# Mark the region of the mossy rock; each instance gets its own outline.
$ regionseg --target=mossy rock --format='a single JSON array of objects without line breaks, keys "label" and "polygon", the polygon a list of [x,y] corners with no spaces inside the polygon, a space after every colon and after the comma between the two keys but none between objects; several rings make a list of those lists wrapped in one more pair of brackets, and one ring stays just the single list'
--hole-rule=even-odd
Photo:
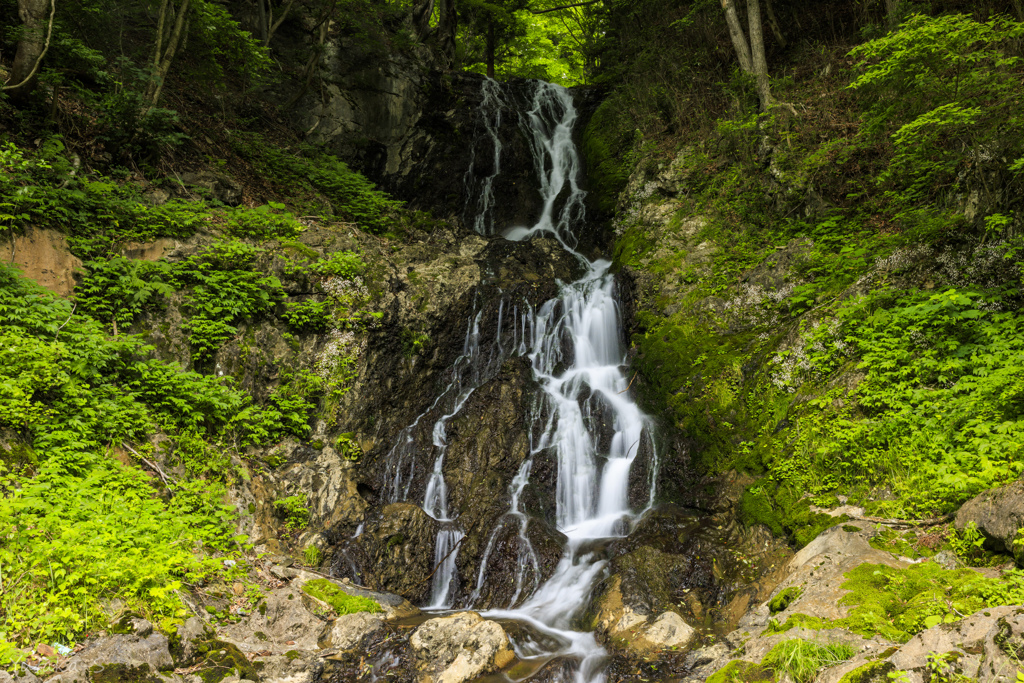
[{"label": "mossy rock", "polygon": [[350,595],[328,579],[317,579],[306,582],[302,587],[302,591],[308,595],[331,606],[338,616],[360,612],[378,613],[382,611],[380,604],[369,598]]},{"label": "mossy rock", "polygon": [[886,683],[889,679],[888,674],[896,668],[892,663],[885,661],[869,662],[850,671],[841,678],[839,683]]},{"label": "mossy rock", "polygon": [[735,659],[707,679],[706,683],[743,683],[761,681],[772,681],[775,677],[773,670],[750,662]]},{"label": "mossy rock", "polygon": [[799,586],[790,586],[778,594],[770,601],[768,605],[771,614],[775,614],[786,609],[803,594],[803,589]]},{"label": "mossy rock", "polygon": [[149,664],[142,664],[135,666],[127,664],[108,664],[89,667],[89,680],[93,683],[162,683],[161,678],[156,675]]},{"label": "mossy rock", "polygon": [[246,656],[234,645],[224,641],[214,639],[201,643],[197,649],[201,658],[198,663],[202,666],[196,673],[204,683],[218,683],[225,678],[235,674],[236,669],[240,678],[252,680],[258,680],[258,673]]}]

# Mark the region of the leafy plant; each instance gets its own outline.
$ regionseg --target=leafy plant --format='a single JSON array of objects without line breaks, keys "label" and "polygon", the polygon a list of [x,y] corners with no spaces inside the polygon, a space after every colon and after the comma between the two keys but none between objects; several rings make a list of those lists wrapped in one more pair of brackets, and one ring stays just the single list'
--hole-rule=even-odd
[{"label": "leafy plant", "polygon": [[354,433],[348,432],[340,434],[336,441],[335,448],[339,455],[346,460],[353,461],[358,461],[363,453],[361,447],[354,437]]},{"label": "leafy plant", "polygon": [[305,494],[301,493],[296,495],[290,496],[274,501],[274,506],[278,513],[283,517],[285,526],[290,531],[294,531],[304,529],[308,525],[310,512],[306,505],[306,499]]},{"label": "leafy plant", "polygon": [[380,604],[370,598],[348,594],[342,589],[328,579],[314,579],[303,584],[302,591],[330,605],[338,615],[350,614],[360,612],[378,613],[382,611]]}]

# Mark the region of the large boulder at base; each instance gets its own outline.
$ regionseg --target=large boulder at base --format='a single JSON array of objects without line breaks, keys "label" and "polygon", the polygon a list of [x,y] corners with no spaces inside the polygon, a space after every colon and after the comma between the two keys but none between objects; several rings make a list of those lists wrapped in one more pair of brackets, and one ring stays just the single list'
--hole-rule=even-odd
[{"label": "large boulder at base", "polygon": [[483,619],[479,614],[472,612],[463,612],[451,616],[428,620],[414,632],[410,639],[419,673],[419,683],[461,683],[498,670],[511,662],[514,658],[506,633],[498,623]]},{"label": "large boulder at base", "polygon": [[977,525],[978,530],[985,536],[993,550],[1009,552],[1013,554],[1018,564],[1024,566],[1024,545],[1013,545],[1018,533],[1024,526],[1024,481],[1015,481],[1005,486],[984,492],[964,504],[957,513],[955,523],[957,529],[962,530],[971,522]]},{"label": "large boulder at base", "polygon": [[667,649],[686,649],[697,636],[696,630],[689,625],[675,612],[667,611],[655,617],[637,610],[623,601],[621,577],[617,575],[612,577],[608,588],[596,602],[596,612],[593,624],[598,632],[610,638],[612,644],[637,655],[645,656]]},{"label": "large boulder at base", "polygon": [[153,634],[145,638],[130,634],[123,634],[99,638],[68,661],[67,669],[47,680],[56,683],[93,683],[101,681],[158,681],[163,679],[158,672],[170,670],[174,666],[170,652],[168,638],[161,634]]},{"label": "large boulder at base", "polygon": [[234,643],[244,652],[262,652],[269,651],[275,654],[282,654],[289,651],[317,650],[319,640],[326,627],[326,620],[307,609],[300,586],[294,582],[286,587],[269,591],[265,599],[247,620],[223,629],[219,632],[220,636]]},{"label": "large boulder at base", "polygon": [[352,614],[341,615],[331,623],[324,637],[320,643],[322,647],[345,651],[356,648],[369,636],[381,630],[384,626],[384,622],[378,617],[366,612],[360,612]]}]

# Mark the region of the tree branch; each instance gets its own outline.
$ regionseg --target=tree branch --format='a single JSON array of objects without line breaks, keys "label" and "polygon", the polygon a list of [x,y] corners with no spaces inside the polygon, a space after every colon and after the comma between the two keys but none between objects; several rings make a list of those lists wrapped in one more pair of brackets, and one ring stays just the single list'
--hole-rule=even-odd
[{"label": "tree branch", "polygon": [[570,8],[586,6],[601,2],[604,0],[584,0],[586,1],[539,10],[530,9],[531,14],[537,15],[544,14]]}]

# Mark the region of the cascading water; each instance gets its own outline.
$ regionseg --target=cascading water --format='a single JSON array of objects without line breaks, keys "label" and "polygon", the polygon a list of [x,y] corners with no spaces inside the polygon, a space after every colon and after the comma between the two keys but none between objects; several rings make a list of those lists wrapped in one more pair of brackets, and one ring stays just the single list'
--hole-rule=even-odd
[{"label": "cascading water", "polygon": [[[581,163],[571,135],[577,115],[570,93],[560,86],[535,81],[531,104],[525,112],[512,112],[502,85],[489,79],[483,85],[484,132],[493,143],[492,175],[473,185],[467,172],[467,190],[475,190],[467,204],[467,214],[476,211],[470,222],[481,235],[495,232],[493,183],[501,171],[501,117],[511,112],[529,141],[542,202],[541,215],[531,227],[512,227],[503,234],[507,240],[524,240],[541,233],[551,235],[580,262],[586,273],[572,284],[562,284],[560,295],[536,309],[512,303],[512,341],[503,345],[501,327],[506,316],[506,301],[499,303],[497,336],[487,350],[479,344],[482,309],[469,321],[463,352],[454,364],[451,383],[422,415],[401,433],[387,460],[390,502],[407,499],[416,466],[414,434],[424,416],[439,414],[432,431],[434,465],[427,481],[423,509],[442,524],[435,545],[431,609],[449,608],[458,581],[456,560],[464,532],[450,515],[443,469],[447,443],[446,425],[462,408],[474,390],[495,376],[497,368],[511,355],[528,357],[539,390],[528,422],[532,422],[530,452],[509,487],[510,509],[486,542],[468,606],[478,600],[487,580],[488,563],[503,525],[515,524],[518,561],[515,590],[506,609],[487,610],[486,616],[522,621],[541,637],[514,643],[519,658],[543,661],[556,657],[576,660],[575,680],[580,683],[603,681],[602,662],[606,654],[592,634],[572,630],[573,620],[606,570],[595,540],[626,536],[640,511],[631,511],[628,496],[631,467],[641,449],[657,469],[651,423],[629,396],[615,283],[608,260],[589,261],[575,250],[578,241],[574,232],[583,223],[585,193],[578,184]],[[555,521],[568,540],[558,566],[547,581],[541,584],[538,558],[526,533],[530,522],[520,503],[537,455],[554,452],[556,460]],[[654,496],[652,473],[649,505]]]}]

